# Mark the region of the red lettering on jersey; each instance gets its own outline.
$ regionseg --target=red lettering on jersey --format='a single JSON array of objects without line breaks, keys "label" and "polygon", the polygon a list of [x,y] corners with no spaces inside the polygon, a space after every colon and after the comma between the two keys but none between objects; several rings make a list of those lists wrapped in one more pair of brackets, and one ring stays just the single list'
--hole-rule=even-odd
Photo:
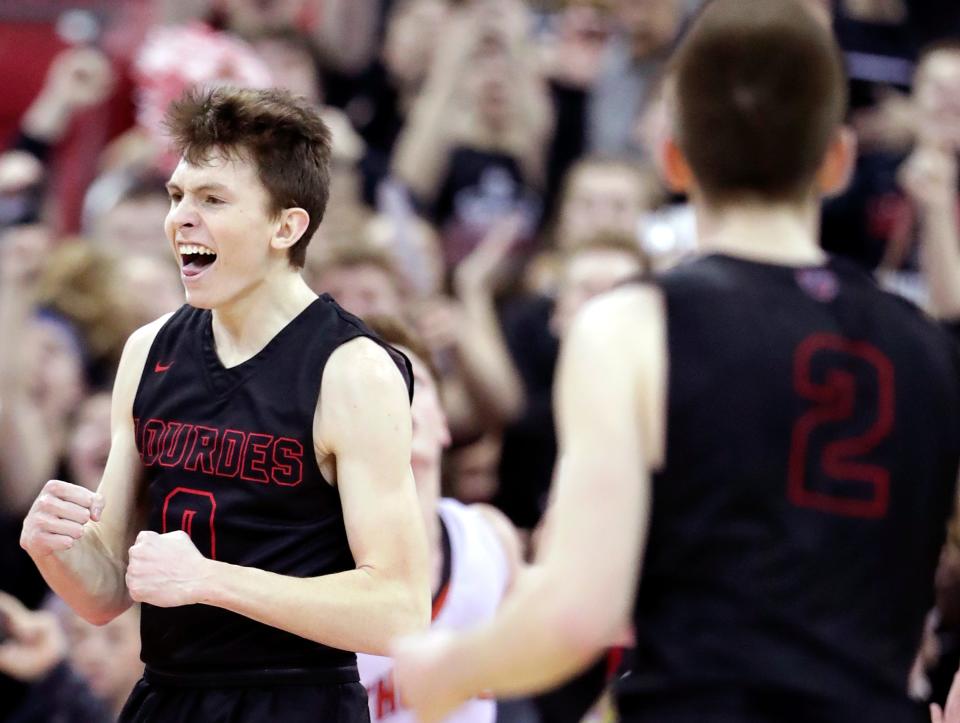
[{"label": "red lettering on jersey", "polygon": [[191,471],[196,471],[199,465],[200,469],[204,474],[213,475],[215,467],[214,455],[217,449],[217,443],[219,435],[219,429],[197,425],[192,435],[193,441],[184,463],[184,469]]},{"label": "red lettering on jersey", "polygon": [[216,470],[216,475],[221,477],[232,478],[239,474],[243,457],[243,451],[246,441],[246,434],[241,431],[228,429],[222,434]]},{"label": "red lettering on jersey", "polygon": [[373,691],[376,702],[376,718],[381,719],[398,711],[400,707],[397,696],[392,671],[387,676],[377,682]]},{"label": "red lettering on jersey", "polygon": [[158,459],[161,465],[167,467],[174,467],[179,465],[184,455],[193,425],[176,422],[169,422],[161,445],[163,450]]},{"label": "red lettering on jersey", "polygon": [[141,458],[145,466],[151,466],[155,464],[162,450],[161,440],[163,438],[166,426],[163,421],[156,419],[150,419],[143,425],[143,437],[141,441],[140,452]]},{"label": "red lettering on jersey", "polygon": [[247,436],[247,443],[244,451],[241,472],[241,479],[265,484],[269,483],[270,478],[264,465],[267,459],[267,453],[273,442],[273,435],[252,433]]},{"label": "red lettering on jersey", "polygon": [[302,468],[303,445],[297,440],[280,436],[276,441],[273,448],[273,466],[271,470],[272,480],[277,484],[283,486],[297,486],[302,480]]}]

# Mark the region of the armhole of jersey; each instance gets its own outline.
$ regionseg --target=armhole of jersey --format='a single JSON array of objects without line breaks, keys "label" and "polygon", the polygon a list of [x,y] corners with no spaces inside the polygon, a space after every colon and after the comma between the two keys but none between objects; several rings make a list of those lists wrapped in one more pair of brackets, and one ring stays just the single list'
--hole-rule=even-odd
[{"label": "armhole of jersey", "polygon": [[156,357],[155,352],[160,342],[162,336],[170,324],[184,313],[184,309],[191,308],[186,305],[182,305],[177,311],[173,312],[170,316],[159,328],[153,338],[144,361],[143,367],[140,372],[135,394],[132,403],[131,411],[134,418],[137,416],[136,410],[149,367],[150,361]]}]

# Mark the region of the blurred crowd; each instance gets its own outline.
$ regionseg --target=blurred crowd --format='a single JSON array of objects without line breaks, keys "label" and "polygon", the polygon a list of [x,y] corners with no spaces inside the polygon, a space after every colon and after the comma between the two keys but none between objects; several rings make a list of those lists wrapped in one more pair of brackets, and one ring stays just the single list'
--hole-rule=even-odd
[{"label": "blurred crowd", "polygon": [[[467,502],[495,503],[532,541],[546,505],[556,448],[550,397],[559,344],[575,312],[590,298],[633,276],[665,270],[696,251],[694,218],[685,203],[657,179],[657,148],[670,110],[662,78],[670,52],[702,0],[36,0],[0,3],[0,510],[0,678],[0,721],[111,720],[141,672],[136,609],[100,629],[85,623],[51,597],[17,541],[22,518],[44,481],[54,477],[96,488],[110,446],[110,386],[125,339],[132,330],[184,303],[177,265],[162,226],[169,203],[164,183],[174,165],[161,122],[166,105],[194,83],[284,87],[317,103],[334,133],[334,168],[328,214],[309,248],[305,278],[356,315],[399,315],[412,324],[432,352],[453,437],[445,461],[445,494]],[[957,160],[960,149],[960,6],[952,0],[807,0],[836,29],[850,68],[850,120],[861,152],[847,192],[825,203],[822,240],[827,251],[855,258],[898,293],[960,319],[960,291],[924,256],[927,233],[957,233]],[[940,595],[912,682],[917,696],[941,698],[960,659],[960,555],[946,555],[937,582]]]}]

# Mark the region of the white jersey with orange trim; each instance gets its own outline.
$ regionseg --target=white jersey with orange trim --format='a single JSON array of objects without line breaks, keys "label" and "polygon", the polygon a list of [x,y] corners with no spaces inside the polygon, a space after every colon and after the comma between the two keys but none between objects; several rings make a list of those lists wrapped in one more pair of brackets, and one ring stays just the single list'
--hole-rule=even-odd
[{"label": "white jersey with orange trim", "polygon": [[[493,528],[479,511],[452,499],[444,498],[438,502],[438,512],[447,534],[450,547],[450,573],[448,581],[437,594],[434,605],[432,628],[454,630],[471,628],[493,618],[509,582],[509,564],[501,542]],[[412,723],[416,720],[410,711],[401,708],[399,692],[394,684],[393,660],[387,657],[357,654],[361,682],[367,688],[371,722]],[[496,702],[488,699],[471,699],[444,720],[459,723],[493,723],[496,716]]]}]

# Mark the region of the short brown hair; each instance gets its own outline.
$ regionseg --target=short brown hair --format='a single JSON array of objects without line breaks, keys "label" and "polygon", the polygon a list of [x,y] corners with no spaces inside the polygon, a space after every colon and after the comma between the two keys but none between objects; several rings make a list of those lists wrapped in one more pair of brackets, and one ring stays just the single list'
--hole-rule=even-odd
[{"label": "short brown hair", "polygon": [[797,0],[712,0],[697,18],[671,63],[676,94],[678,142],[708,203],[725,203],[755,196],[767,201],[797,201],[811,191],[811,185],[838,125],[843,121],[847,99],[847,86],[841,53],[831,33]]},{"label": "short brown hair", "polygon": [[285,91],[278,89],[260,90],[221,87],[211,90],[191,90],[171,106],[166,115],[166,125],[176,149],[189,164],[200,165],[209,162],[212,154],[223,153],[229,157],[238,155],[256,166],[258,175],[270,197],[269,213],[276,216],[284,209],[298,207],[307,211],[310,221],[305,233],[289,250],[290,264],[298,269],[304,265],[307,247],[323,217],[329,197],[331,142],[331,133],[316,109]]}]

